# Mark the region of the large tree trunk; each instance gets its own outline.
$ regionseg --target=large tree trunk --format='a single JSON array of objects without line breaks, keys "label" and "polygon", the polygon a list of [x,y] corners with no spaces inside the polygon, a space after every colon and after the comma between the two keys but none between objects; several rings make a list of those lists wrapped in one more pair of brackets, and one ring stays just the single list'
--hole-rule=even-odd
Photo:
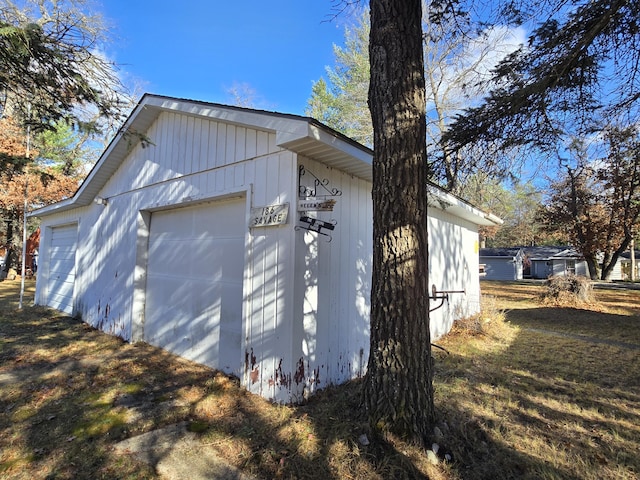
[{"label": "large tree trunk", "polygon": [[621,255],[633,244],[632,240],[633,240],[631,233],[627,233],[624,239],[619,246],[614,252],[609,255],[605,255],[602,266],[601,279],[604,281],[609,281],[609,280],[617,262]]},{"label": "large tree trunk", "polygon": [[374,131],[373,181],[373,272],[371,298],[371,332],[370,353],[364,391],[364,400],[372,427],[375,431],[386,430],[427,443],[435,416],[432,383],[433,376],[429,327],[427,211],[427,178],[425,92],[421,21],[421,0],[372,0],[370,4],[371,16],[370,51],[371,75],[369,101]]},{"label": "large tree trunk", "polygon": [[600,279],[600,274],[598,262],[595,256],[591,255],[585,255],[585,260],[587,264],[590,279],[595,281]]},{"label": "large tree trunk", "polygon": [[14,223],[17,216],[16,211],[5,211],[5,215],[7,215],[6,225],[7,249],[4,261],[3,270],[4,272],[8,272],[12,268],[13,268],[16,261],[16,255],[14,245]]}]

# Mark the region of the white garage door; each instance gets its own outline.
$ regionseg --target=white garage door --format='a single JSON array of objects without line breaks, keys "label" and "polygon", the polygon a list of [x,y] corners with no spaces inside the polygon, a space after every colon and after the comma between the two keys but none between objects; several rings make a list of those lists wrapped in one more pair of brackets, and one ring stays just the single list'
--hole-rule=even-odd
[{"label": "white garage door", "polygon": [[54,308],[69,314],[73,314],[73,299],[75,280],[75,265],[77,238],[77,224],[51,228],[49,247],[49,264],[47,282],[47,296],[46,305]]},{"label": "white garage door", "polygon": [[151,217],[148,262],[144,338],[148,342],[190,359],[230,373],[240,374],[242,362],[241,345],[244,251],[246,224],[244,199],[234,199],[197,206],[153,213]]}]

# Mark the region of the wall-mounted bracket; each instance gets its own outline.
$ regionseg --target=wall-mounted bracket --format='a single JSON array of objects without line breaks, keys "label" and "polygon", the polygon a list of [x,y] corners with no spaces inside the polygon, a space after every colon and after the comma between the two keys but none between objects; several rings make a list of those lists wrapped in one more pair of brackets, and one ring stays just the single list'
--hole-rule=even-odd
[{"label": "wall-mounted bracket", "polygon": [[333,231],[337,222],[333,220],[329,222],[306,216],[301,216],[299,220],[305,225],[298,225],[294,227],[294,230],[298,230],[303,229],[308,231],[315,232],[321,235],[328,237],[328,242],[332,241],[332,236],[328,233],[322,231],[323,229]]},{"label": "wall-mounted bracket", "polygon": [[[343,192],[337,188],[331,187],[329,179],[323,178],[322,180],[302,165],[300,165],[298,175],[298,194],[299,198],[304,199],[312,198],[313,199],[318,199],[330,197],[341,196]],[[307,185],[304,184],[304,177],[308,175],[312,178],[311,182]]]},{"label": "wall-mounted bracket", "polygon": [[449,299],[449,294],[466,294],[466,290],[449,290],[439,291],[433,283],[431,295],[428,297],[432,300],[439,300],[440,303],[436,307],[430,308],[430,312],[434,311],[440,308],[444,305],[445,301],[448,303]]}]

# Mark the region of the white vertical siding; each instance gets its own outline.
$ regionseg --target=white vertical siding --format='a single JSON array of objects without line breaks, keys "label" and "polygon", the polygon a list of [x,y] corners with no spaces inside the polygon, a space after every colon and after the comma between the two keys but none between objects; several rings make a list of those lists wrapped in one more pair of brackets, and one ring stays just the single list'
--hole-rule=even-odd
[{"label": "white vertical siding", "polygon": [[[337,220],[335,231],[328,231],[332,238],[299,230],[296,239],[296,263],[294,331],[293,356],[299,348],[300,356],[295,372],[300,383],[294,393],[301,395],[300,384],[309,392],[332,383],[340,383],[365,373],[369,348],[369,325],[372,249],[372,215],[371,184],[302,157],[299,162],[321,180],[326,180],[328,188],[338,188],[343,194],[334,198],[337,202],[332,212],[315,212],[308,215],[327,221]],[[430,314],[431,336],[435,339],[449,331],[454,320],[477,313],[480,307],[480,295],[477,226],[436,208],[429,208],[429,251],[430,272],[429,285],[435,285],[438,290],[464,290],[464,293],[450,293],[448,302]]]},{"label": "white vertical siding", "polygon": [[[112,334],[131,340],[132,330],[133,291],[139,211],[187,204],[227,195],[231,192],[250,192],[252,182],[257,181],[266,184],[272,171],[279,172],[280,155],[275,147],[275,134],[236,127],[174,113],[162,113],[146,134],[153,144],[144,149],[139,143],[131,151],[126,162],[114,173],[100,194],[109,200],[106,206],[94,204],[61,214],[45,217],[43,227],[68,223],[79,219],[78,272],[78,287],[74,311],[90,324]],[[285,201],[292,186],[282,187],[275,185],[276,192],[264,190],[259,202]],[[286,166],[282,170],[295,169],[292,153],[284,152]],[[282,235],[273,238],[269,235],[267,250],[279,242],[288,240]],[[249,152],[260,158],[237,159],[237,152]],[[41,291],[35,300],[42,304],[47,303]],[[273,280],[265,289],[277,290]],[[280,183],[292,183],[291,177]],[[262,174],[256,174],[254,169],[262,169]],[[275,258],[269,257],[267,262],[273,262]]]},{"label": "white vertical siding", "polygon": [[[293,361],[291,354],[292,337],[291,322],[293,294],[293,224],[293,212],[289,210],[290,220],[288,225],[251,229],[250,242],[246,269],[245,296],[245,370],[244,383],[250,391],[275,400],[288,401]],[[250,177],[253,181],[253,206],[262,206],[289,203],[291,209],[295,208],[293,193],[295,189],[295,156],[290,152],[282,152],[276,155],[258,158],[252,165]]]},{"label": "white vertical siding", "polygon": [[[139,212],[189,204],[239,192],[247,194],[247,214],[251,206],[290,203],[295,210],[296,174],[295,154],[275,148],[275,135],[204,120],[194,121],[183,115],[164,112],[146,135],[156,144],[143,149],[139,144],[131,152],[128,159],[103,188],[102,196],[108,199],[108,206],[93,205],[62,215],[46,217],[43,225],[60,223],[83,217],[79,236],[83,239],[78,248],[79,266],[76,311],[87,323],[130,341],[133,337],[133,313],[142,309],[133,305],[134,297],[142,300],[133,287],[144,293],[144,282],[134,278],[136,268],[145,269],[138,263]],[[293,262],[289,255],[293,248],[293,225],[247,230],[247,249],[253,253],[244,273],[243,326],[243,351],[238,352],[239,370],[246,372],[243,381],[251,391],[276,400],[287,401],[294,361],[291,355],[291,314]],[[249,153],[253,158],[238,158]],[[37,301],[46,303],[41,295]]]},{"label": "white vertical siding", "polygon": [[[480,294],[478,245],[478,234],[477,225],[461,219],[435,207],[428,207],[429,219],[428,227],[429,233],[429,286],[435,285],[437,291],[457,291],[464,290],[464,293],[450,293],[443,306],[430,313],[430,330],[432,340],[437,339],[449,331],[455,319],[471,316],[480,310]],[[440,300],[431,300],[431,309],[439,304]]]},{"label": "white vertical siding", "polygon": [[[127,160],[113,176],[103,190],[102,196],[107,197],[124,194],[168,181],[194,175],[200,176],[206,172],[217,171],[223,167],[241,163],[280,150],[275,144],[275,135],[250,129],[192,117],[176,113],[164,112],[146,133],[153,145],[143,148],[139,142],[133,148]],[[227,184],[216,175],[216,191],[224,191]],[[231,173],[225,171],[225,175],[232,175],[235,185],[245,184],[232,169]],[[202,187],[202,194],[209,191],[209,187]],[[199,185],[199,180],[184,180]]]},{"label": "white vertical siding", "polygon": [[[307,215],[328,222],[336,222],[334,231],[324,230],[330,237],[300,229],[296,233],[296,263],[294,331],[293,356],[297,356],[293,380],[293,391],[298,398],[331,384],[341,383],[364,374],[369,351],[369,306],[372,251],[372,217],[371,184],[306,158],[300,158],[299,162],[306,170],[304,184],[313,184],[311,173],[322,180],[326,180],[328,189],[335,188],[341,191],[341,195],[332,197],[336,202],[333,212],[307,212]],[[317,191],[318,196],[329,193]],[[302,214],[296,213],[296,220]]]}]

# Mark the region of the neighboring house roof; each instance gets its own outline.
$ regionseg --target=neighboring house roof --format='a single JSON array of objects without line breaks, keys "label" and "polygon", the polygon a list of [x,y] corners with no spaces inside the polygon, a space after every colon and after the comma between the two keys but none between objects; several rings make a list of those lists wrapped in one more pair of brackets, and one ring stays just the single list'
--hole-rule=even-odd
[{"label": "neighboring house roof", "polygon": [[541,246],[537,247],[514,247],[492,248],[481,248],[479,251],[479,257],[512,257],[514,258],[520,254],[524,254],[531,260],[545,260],[565,258],[570,258],[575,259],[584,257],[574,248],[567,246]]},{"label": "neighboring house roof", "polygon": [[522,248],[518,247],[514,247],[510,248],[481,248],[479,251],[479,257],[497,257],[499,258],[504,257],[515,258],[522,252]]},{"label": "neighboring house roof", "polygon": [[574,259],[583,258],[583,257],[574,247],[566,246],[542,246],[538,247],[524,247],[525,254],[529,257],[530,260],[546,260],[566,258]]},{"label": "neighboring house roof", "polygon": [[[96,164],[72,198],[35,210],[30,216],[43,217],[91,204],[106,183],[141,139],[138,134],[144,134],[162,112],[177,112],[242,126],[247,126],[275,133],[276,145],[368,181],[372,182],[372,150],[309,117],[278,113],[150,94],[145,94],[117,134],[104,151]],[[483,212],[461,199],[444,191],[433,184],[429,184],[429,204],[440,208],[478,225],[501,225],[502,220],[491,214]]]},{"label": "neighboring house roof", "polygon": [[[624,252],[618,257],[624,260],[629,260],[630,262],[631,256],[631,252],[627,250],[627,251]],[[635,250],[635,258],[640,264],[640,250]]]}]

